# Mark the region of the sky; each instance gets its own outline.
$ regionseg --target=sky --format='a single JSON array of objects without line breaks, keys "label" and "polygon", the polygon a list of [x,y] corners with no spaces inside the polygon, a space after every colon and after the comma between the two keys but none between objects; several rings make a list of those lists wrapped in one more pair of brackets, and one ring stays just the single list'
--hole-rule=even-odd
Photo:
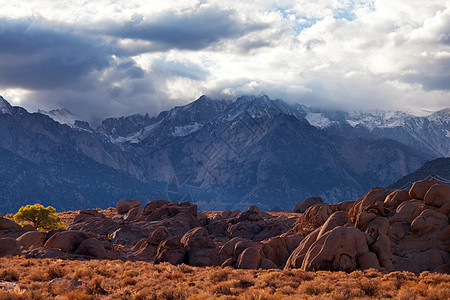
[{"label": "sky", "polygon": [[272,98],[314,106],[355,110],[360,109],[437,109],[450,106],[450,0],[394,0],[358,1],[336,0],[217,1],[175,0],[166,1],[68,0],[1,0],[0,5],[0,94],[13,104],[23,106],[29,110],[66,108],[87,121],[94,122],[107,117],[144,113],[155,115],[161,111],[190,102],[205,94],[213,98],[232,99],[244,94],[265,94]]}]

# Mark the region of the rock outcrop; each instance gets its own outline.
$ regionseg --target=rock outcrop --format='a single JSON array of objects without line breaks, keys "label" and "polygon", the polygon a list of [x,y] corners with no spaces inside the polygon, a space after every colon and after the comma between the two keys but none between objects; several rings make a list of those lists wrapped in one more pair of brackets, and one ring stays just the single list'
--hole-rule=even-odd
[{"label": "rock outcrop", "polygon": [[386,272],[402,270],[418,273],[425,271],[448,273],[450,260],[450,199],[449,186],[431,180],[414,183],[410,190],[389,191],[383,188],[370,189],[362,199],[334,204],[321,203],[310,206],[301,215],[285,213],[266,213],[251,205],[247,211],[197,212],[197,206],[186,202],[179,203],[165,200],[154,200],[143,206],[129,206],[111,217],[111,211],[104,214],[96,210],[84,210],[79,212],[65,231],[53,231],[46,234],[35,231],[28,231],[16,223],[5,218],[0,218],[0,256],[23,254],[27,257],[46,258],[82,258],[144,260],[156,263],[187,264],[194,266],[217,266],[250,269],[297,268],[307,271],[325,270],[350,272],[359,269],[375,268]]}]

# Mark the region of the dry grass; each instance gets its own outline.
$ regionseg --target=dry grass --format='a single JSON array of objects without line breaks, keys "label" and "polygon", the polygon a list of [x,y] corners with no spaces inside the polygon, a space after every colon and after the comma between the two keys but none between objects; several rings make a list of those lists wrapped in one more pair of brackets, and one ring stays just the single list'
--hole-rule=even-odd
[{"label": "dry grass", "polygon": [[398,272],[383,274],[374,270],[358,271],[348,274],[341,272],[304,272],[300,270],[283,271],[279,270],[239,270],[215,267],[200,268],[183,265],[175,266],[166,263],[157,265],[145,262],[102,261],[98,260],[82,261],[39,259],[26,259],[22,257],[0,258],[0,300],[7,299],[189,299],[361,299],[450,299],[450,275],[436,274],[425,272],[419,276],[406,272]]}]

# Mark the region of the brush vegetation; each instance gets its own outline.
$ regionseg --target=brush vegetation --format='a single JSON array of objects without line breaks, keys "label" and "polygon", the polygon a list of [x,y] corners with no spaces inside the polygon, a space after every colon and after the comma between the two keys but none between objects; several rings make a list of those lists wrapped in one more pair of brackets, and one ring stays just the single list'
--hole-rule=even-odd
[{"label": "brush vegetation", "polygon": [[157,264],[146,262],[88,260],[84,261],[41,259],[28,259],[21,257],[0,257],[0,300],[9,299],[218,299],[370,299],[448,299],[450,295],[450,275],[424,272],[417,276],[409,272],[396,272],[384,274],[372,269],[364,271],[355,271],[351,273],[322,271],[314,272],[307,272],[295,269],[287,271],[277,270],[243,270],[215,267],[205,267],[201,268],[184,265],[174,266],[167,263]]}]

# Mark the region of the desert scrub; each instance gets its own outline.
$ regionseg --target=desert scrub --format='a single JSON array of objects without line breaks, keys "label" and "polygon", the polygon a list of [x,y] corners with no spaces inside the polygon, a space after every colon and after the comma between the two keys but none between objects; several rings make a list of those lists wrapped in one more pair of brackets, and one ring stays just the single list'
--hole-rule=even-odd
[{"label": "desert scrub", "polygon": [[[7,299],[245,299],[378,299],[449,299],[450,291],[450,275],[424,272],[418,276],[408,272],[395,272],[388,274],[383,274],[375,270],[357,271],[349,274],[341,272],[304,272],[300,270],[238,270],[230,268],[210,267],[199,268],[185,265],[175,266],[165,263],[157,265],[147,262],[102,261],[96,260],[82,261],[39,259],[26,259],[22,257],[5,257],[0,259],[0,300]],[[53,278],[62,278],[51,283]]]}]

